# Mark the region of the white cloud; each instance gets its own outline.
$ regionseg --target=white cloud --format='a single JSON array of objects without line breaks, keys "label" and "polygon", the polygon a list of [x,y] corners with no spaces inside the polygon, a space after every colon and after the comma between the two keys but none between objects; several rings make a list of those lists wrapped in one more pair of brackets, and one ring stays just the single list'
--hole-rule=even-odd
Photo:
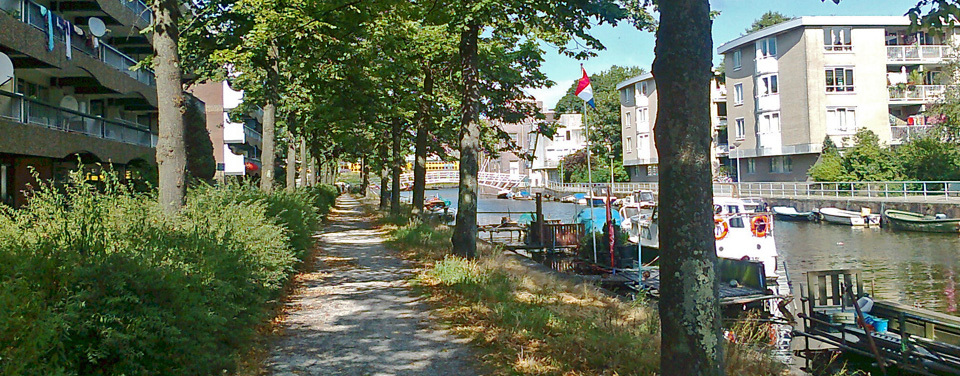
[{"label": "white cloud", "polygon": [[538,101],[542,101],[545,109],[554,109],[557,103],[566,93],[567,89],[577,80],[569,80],[567,81],[559,80],[556,85],[550,88],[543,87],[543,88],[526,89],[526,93],[533,96]]}]

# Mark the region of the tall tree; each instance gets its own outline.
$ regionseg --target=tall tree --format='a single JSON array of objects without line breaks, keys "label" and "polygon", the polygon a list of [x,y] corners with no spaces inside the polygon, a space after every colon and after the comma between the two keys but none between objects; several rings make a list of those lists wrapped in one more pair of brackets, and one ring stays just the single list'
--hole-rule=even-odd
[{"label": "tall tree", "polygon": [[179,4],[177,0],[157,0],[152,2],[153,20],[153,42],[156,53],[155,65],[159,113],[158,140],[156,148],[156,159],[158,164],[159,182],[159,201],[163,211],[169,214],[176,213],[184,203],[186,188],[186,178],[185,171],[187,162],[183,113],[184,99],[178,49],[179,33]]},{"label": "tall tree", "polygon": [[795,17],[789,17],[775,11],[768,11],[762,15],[752,23],[750,27],[744,31],[748,34],[781,23],[795,19]]},{"label": "tall tree", "polygon": [[661,293],[660,306],[661,332],[666,334],[661,338],[661,374],[666,376],[679,375],[723,375],[722,347],[717,276],[715,270],[717,259],[712,231],[714,224],[712,205],[710,91],[712,44],[709,0],[659,1],[660,25],[657,32],[653,73],[658,84],[658,114],[654,131],[659,156],[661,273]]}]

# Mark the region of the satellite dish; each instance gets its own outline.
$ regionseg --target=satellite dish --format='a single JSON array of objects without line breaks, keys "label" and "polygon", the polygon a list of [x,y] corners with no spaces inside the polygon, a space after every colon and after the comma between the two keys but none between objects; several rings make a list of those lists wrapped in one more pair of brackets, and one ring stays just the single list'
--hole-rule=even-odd
[{"label": "satellite dish", "polygon": [[79,103],[75,97],[68,95],[62,98],[59,105],[62,109],[63,108],[74,111],[79,111]]},{"label": "satellite dish", "polygon": [[106,31],[106,26],[102,20],[96,17],[92,17],[88,19],[88,26],[92,34],[97,37],[101,37],[105,35]]},{"label": "satellite dish", "polygon": [[12,62],[8,56],[0,51],[0,86],[6,83],[13,78],[14,68]]}]

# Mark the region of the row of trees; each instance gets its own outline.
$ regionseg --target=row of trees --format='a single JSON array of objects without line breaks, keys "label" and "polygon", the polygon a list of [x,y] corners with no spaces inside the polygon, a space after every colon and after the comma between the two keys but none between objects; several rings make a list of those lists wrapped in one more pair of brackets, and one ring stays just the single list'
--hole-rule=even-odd
[{"label": "row of trees", "polygon": [[[234,87],[245,91],[243,111],[259,106],[264,112],[261,190],[273,190],[276,158],[286,157],[289,172],[297,161],[319,170],[340,160],[360,160],[364,165],[364,179],[372,169],[398,193],[403,150],[415,149],[417,166],[414,198],[422,199],[424,158],[430,153],[447,156],[445,145],[458,150],[460,162],[459,212],[452,241],[455,254],[473,258],[476,253],[477,174],[480,155],[510,138],[485,124],[481,119],[513,122],[538,115],[535,107],[521,89],[552,84],[540,70],[544,46],[552,46],[565,55],[584,59],[604,45],[589,33],[593,26],[629,22],[639,28],[656,28],[657,42],[653,67],[661,97],[655,132],[660,162],[661,206],[662,332],[662,374],[722,374],[720,329],[712,229],[710,148],[709,85],[712,52],[711,15],[708,0],[643,1],[639,0],[573,0],[561,2],[525,0],[476,0],[417,2],[390,0],[210,0],[200,1],[152,0],[153,35],[160,118],[158,147],[160,202],[167,213],[176,213],[184,202],[186,160],[183,118],[185,71],[197,80],[229,80]],[[660,16],[657,24],[646,10],[655,6]],[[399,195],[394,193],[390,209],[399,211]],[[287,175],[288,187],[296,176]]]}]

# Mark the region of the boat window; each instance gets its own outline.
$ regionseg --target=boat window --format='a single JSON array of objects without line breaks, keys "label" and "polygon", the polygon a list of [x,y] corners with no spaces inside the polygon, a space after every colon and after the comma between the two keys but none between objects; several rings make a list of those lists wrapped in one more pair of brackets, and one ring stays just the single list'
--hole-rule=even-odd
[{"label": "boat window", "polygon": [[632,217],[639,215],[639,210],[638,208],[630,207],[626,207],[624,211],[625,217],[629,218]]},{"label": "boat window", "polygon": [[732,228],[745,228],[743,218],[739,216],[734,216],[736,217],[731,217],[729,220],[729,226]]},{"label": "boat window", "polygon": [[654,201],[654,197],[652,193],[650,192],[641,192],[640,195],[640,199],[644,201]]},{"label": "boat window", "polygon": [[728,205],[727,208],[728,213],[732,213],[730,214],[736,213],[740,213],[739,207],[735,205]]}]

